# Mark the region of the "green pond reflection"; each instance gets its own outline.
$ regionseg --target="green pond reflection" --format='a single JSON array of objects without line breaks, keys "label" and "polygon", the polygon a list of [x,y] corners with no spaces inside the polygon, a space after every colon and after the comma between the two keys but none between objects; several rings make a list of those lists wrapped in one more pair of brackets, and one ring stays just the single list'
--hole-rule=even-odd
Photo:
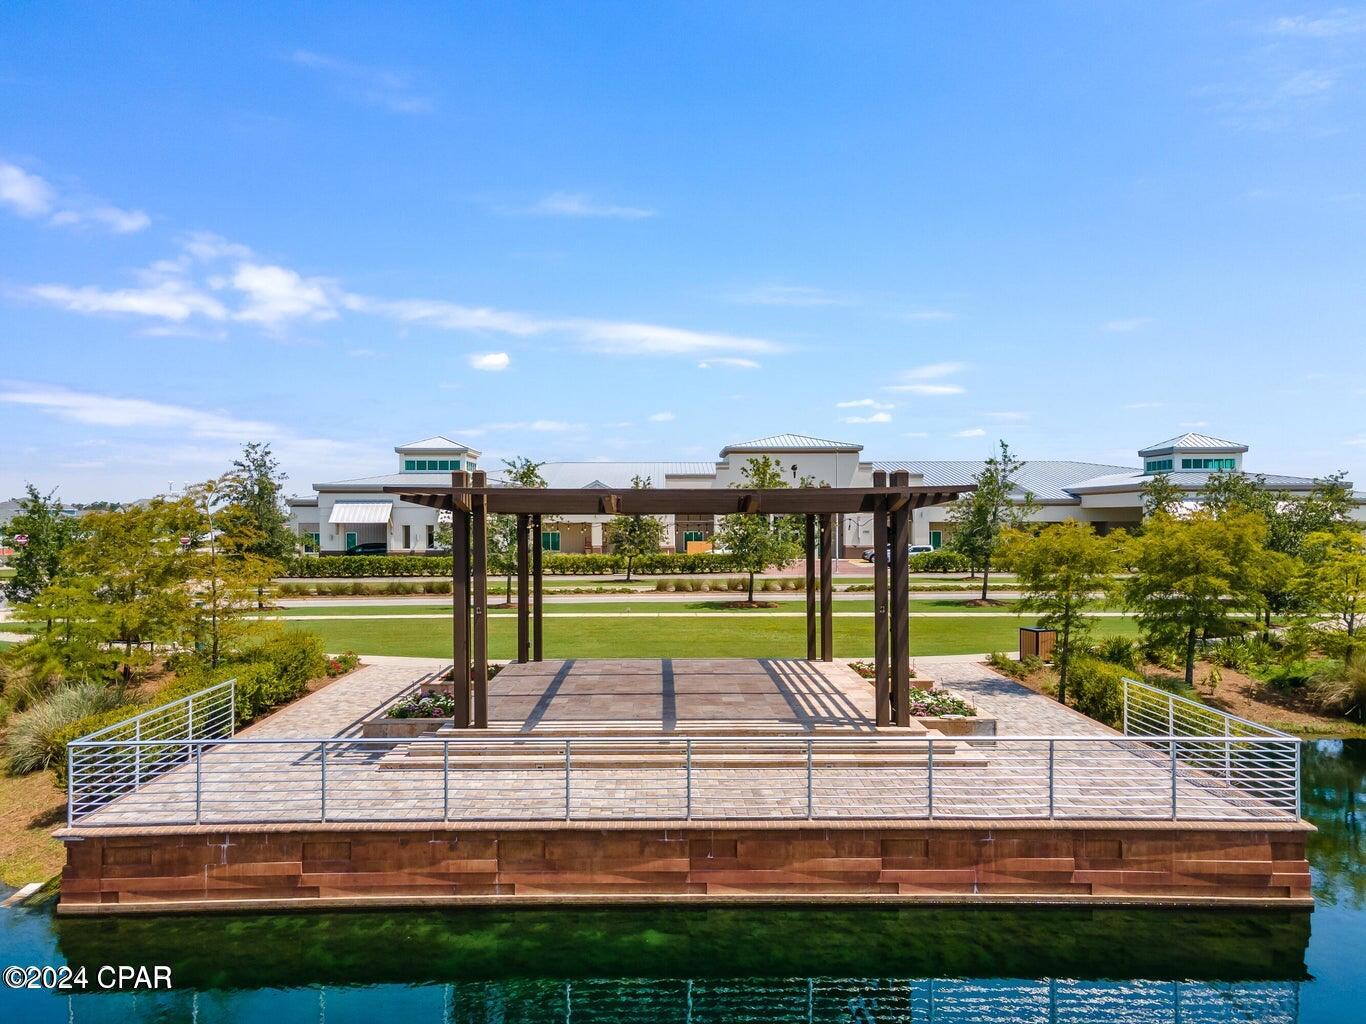
[{"label": "green pond reflection", "polygon": [[1319,741],[1304,749],[1304,810],[1319,829],[1311,846],[1317,907],[1314,913],[1042,908],[483,910],[58,919],[46,908],[1,912],[0,959],[5,964],[170,965],[175,987],[170,993],[58,995],[0,990],[0,1021],[367,1021],[390,1018],[433,1022],[736,1021],[1130,1021],[1335,1021],[1362,1019],[1360,991],[1366,984],[1366,899],[1358,818],[1366,774],[1366,741]]}]

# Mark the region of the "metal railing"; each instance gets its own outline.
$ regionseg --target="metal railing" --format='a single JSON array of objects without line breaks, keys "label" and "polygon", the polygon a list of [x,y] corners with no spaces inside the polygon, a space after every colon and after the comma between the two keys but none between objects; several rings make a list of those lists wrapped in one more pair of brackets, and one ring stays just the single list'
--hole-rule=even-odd
[{"label": "metal railing", "polygon": [[[771,820],[1292,820],[1298,815],[1298,741],[1281,737],[1085,736],[959,738],[805,737],[558,737],[487,734],[446,738],[253,738],[140,741],[87,739],[70,744],[69,821],[84,826],[345,822]],[[150,750],[171,770],[135,779]]]},{"label": "metal railing", "polygon": [[75,821],[77,806],[86,814],[201,756],[205,742],[213,743],[235,735],[236,711],[236,679],[229,679],[96,731],[70,743],[67,750],[68,788],[68,823]]},{"label": "metal railing", "polygon": [[1206,784],[1232,789],[1255,798],[1287,803],[1292,789],[1297,808],[1300,785],[1300,740],[1292,735],[1127,677],[1123,681],[1123,730],[1126,735],[1142,739],[1156,752],[1163,752],[1170,762]]}]

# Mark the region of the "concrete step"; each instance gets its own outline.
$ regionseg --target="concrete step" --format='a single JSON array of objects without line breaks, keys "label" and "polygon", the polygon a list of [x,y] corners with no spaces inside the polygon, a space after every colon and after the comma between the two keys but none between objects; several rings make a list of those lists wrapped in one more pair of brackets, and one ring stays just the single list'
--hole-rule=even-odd
[{"label": "concrete step", "polygon": [[[441,756],[385,756],[378,765],[381,770],[498,770],[563,769],[563,756],[546,756],[544,752],[490,753],[457,753],[453,751],[445,763]],[[659,768],[683,770],[686,762],[677,754],[648,754],[621,750],[583,753],[576,751],[572,755],[573,771],[591,770],[618,771]],[[749,769],[774,768],[803,769],[807,764],[804,752],[756,752],[734,751],[729,753],[693,754],[692,761],[693,770],[724,768]],[[813,759],[814,769],[841,768],[925,768],[928,758],[922,753],[877,752],[819,752]],[[940,753],[936,746],[935,770],[969,766],[984,767],[987,759],[971,753]]]}]

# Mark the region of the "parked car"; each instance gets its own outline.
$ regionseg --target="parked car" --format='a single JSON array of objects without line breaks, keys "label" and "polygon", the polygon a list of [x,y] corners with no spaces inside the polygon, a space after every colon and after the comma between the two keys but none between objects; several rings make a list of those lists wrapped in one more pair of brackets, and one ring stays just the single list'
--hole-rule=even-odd
[{"label": "parked car", "polygon": [[[931,552],[936,549],[929,545],[909,545],[907,549],[908,556],[914,556],[920,554]],[[875,550],[870,548],[864,551],[862,556],[865,561],[871,562],[874,560]],[[890,556],[890,547],[889,549],[889,558]]]},{"label": "parked car", "polygon": [[383,542],[367,542],[354,545],[346,549],[344,553],[347,555],[383,555],[387,554],[387,545]]}]

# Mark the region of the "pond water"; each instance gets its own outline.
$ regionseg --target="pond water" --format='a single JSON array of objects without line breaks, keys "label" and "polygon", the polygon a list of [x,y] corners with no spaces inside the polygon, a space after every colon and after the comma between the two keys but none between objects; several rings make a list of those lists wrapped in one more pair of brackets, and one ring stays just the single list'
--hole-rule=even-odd
[{"label": "pond water", "polygon": [[63,995],[0,989],[0,1022],[184,1021],[340,1024],[388,1019],[405,1022],[731,1022],[735,1021],[964,1022],[1339,1022],[1366,1018],[1366,876],[1358,815],[1366,801],[1366,741],[1317,741],[1304,748],[1304,813],[1320,829],[1310,842],[1317,909],[1310,913],[966,908],[952,909],[493,911],[297,914],[88,920],[56,918],[49,908],[0,911],[0,965],[85,964],[90,979],[100,964],[169,965],[173,992]]}]

